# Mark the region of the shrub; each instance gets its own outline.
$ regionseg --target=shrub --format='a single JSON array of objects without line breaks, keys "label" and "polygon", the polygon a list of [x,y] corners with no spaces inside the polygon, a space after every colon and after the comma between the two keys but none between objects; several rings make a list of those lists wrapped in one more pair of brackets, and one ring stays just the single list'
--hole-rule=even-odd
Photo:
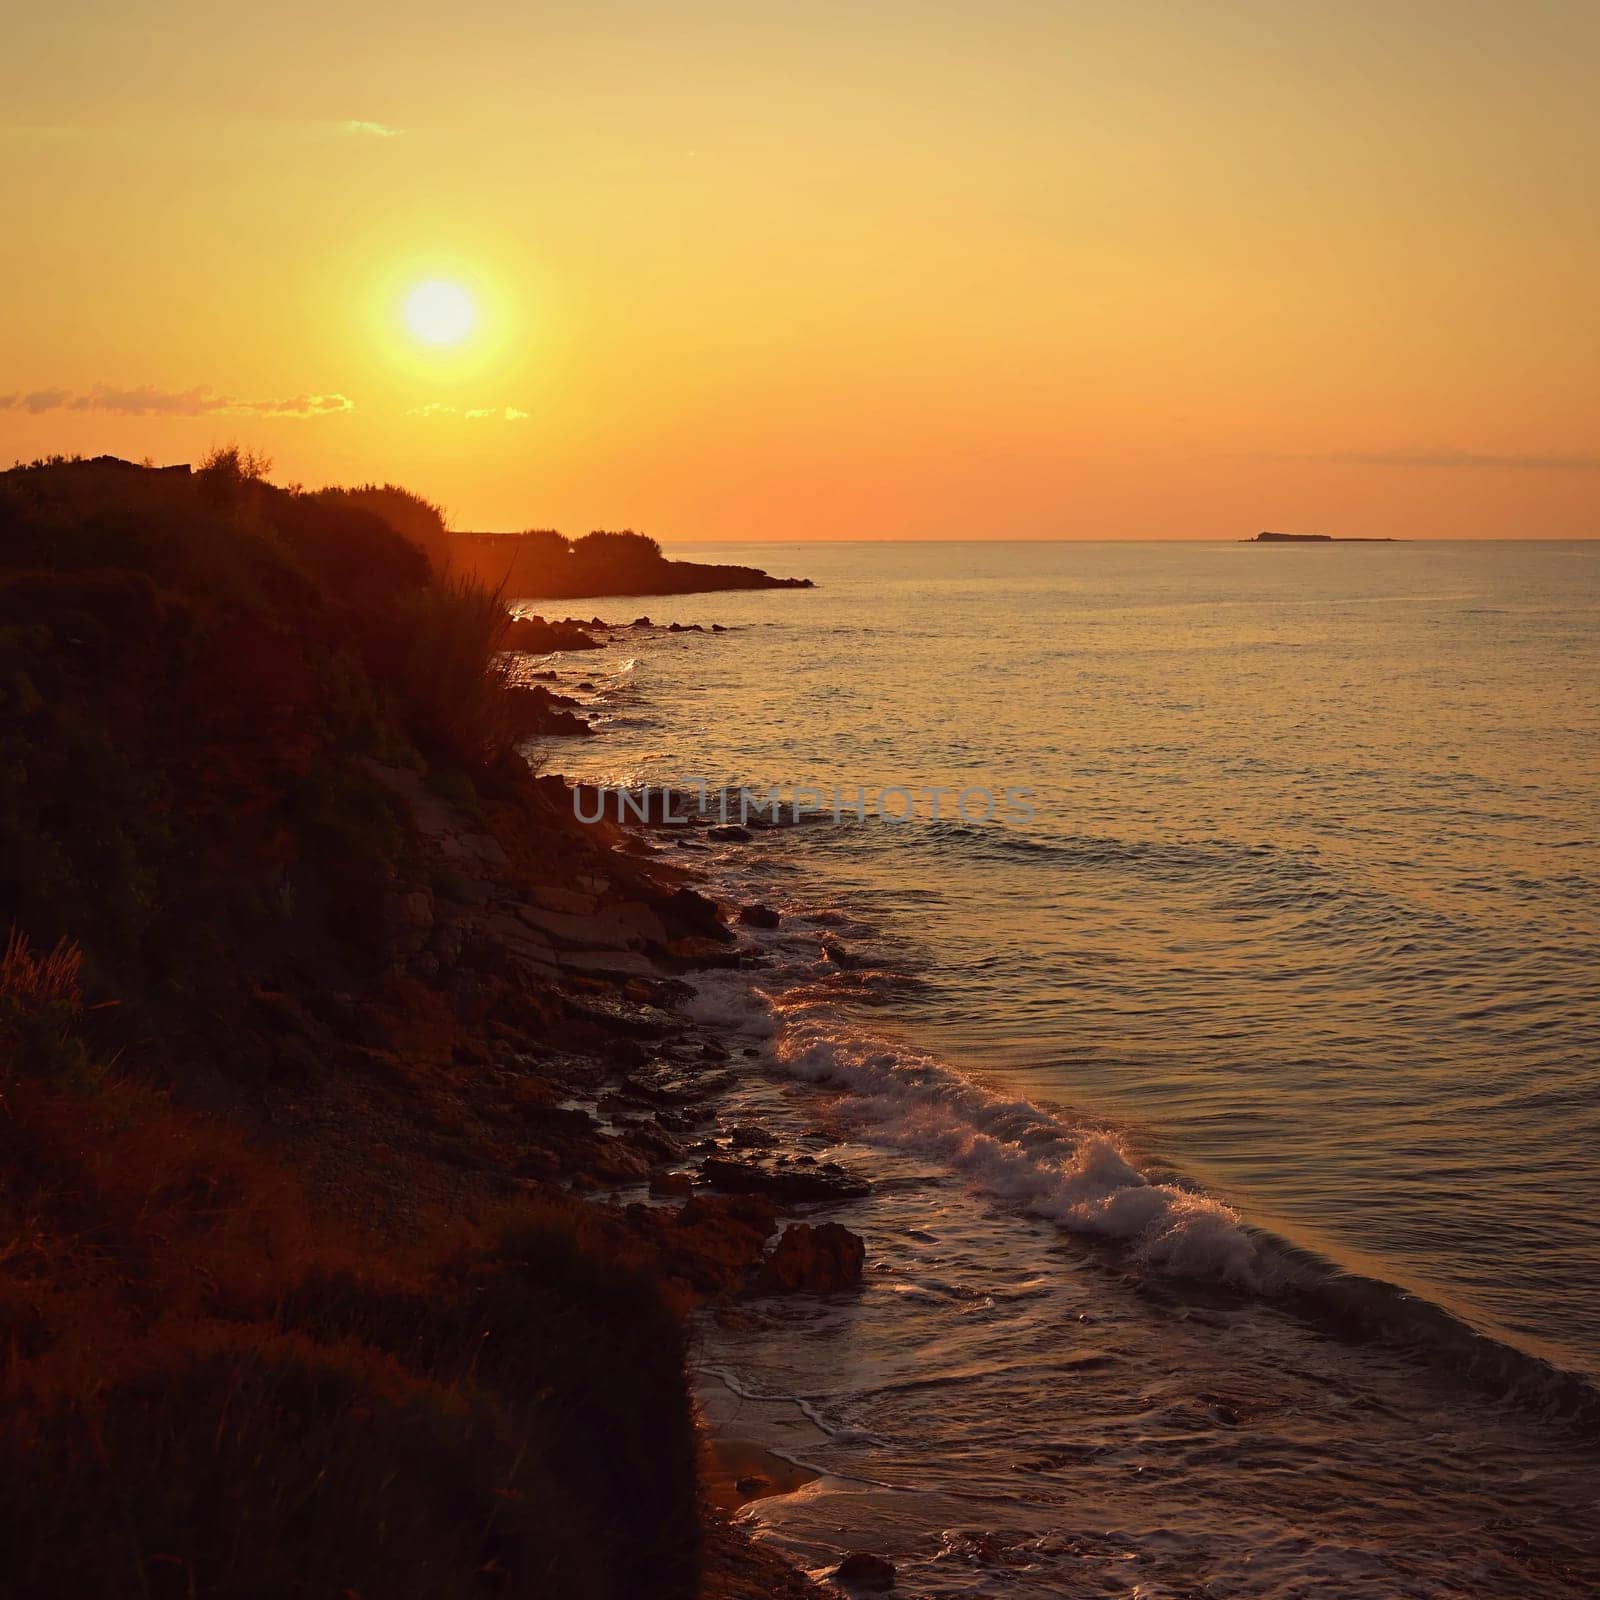
[{"label": "shrub", "polygon": [[529,1428],[547,1441],[564,1479],[587,1510],[595,1536],[606,1552],[604,1594],[611,1600],[693,1594],[698,1555],[694,1432],[682,1330],[650,1278],[617,1259],[617,1247],[581,1207],[527,1209],[508,1218],[493,1241],[444,1261],[424,1284],[396,1284],[348,1270],[310,1275],[288,1295],[279,1312],[284,1327],[328,1341],[356,1340],[376,1347],[444,1385],[481,1385],[516,1415],[535,1414]]},{"label": "shrub", "polygon": [[80,982],[82,949],[63,937],[47,955],[36,956],[27,937],[12,926],[0,964],[0,1049],[23,1070],[81,1083],[89,1077],[89,1056],[79,1032],[83,1009]]},{"label": "shrub", "polygon": [[606,1556],[545,1445],[472,1387],[436,1384],[355,1343],[321,1347],[304,1338],[199,1323],[141,1343],[101,1383],[23,1395],[0,1424],[0,1445],[9,1461],[28,1466],[0,1477],[0,1523],[8,1530],[0,1556],[4,1592],[15,1597],[75,1595],[258,1597],[363,1595],[401,1600],[503,1596],[603,1600],[599,1569]]},{"label": "shrub", "polygon": [[501,591],[470,579],[447,576],[409,598],[404,610],[405,653],[398,670],[397,695],[417,739],[436,751],[444,751],[470,770],[493,766],[517,742],[520,720],[502,652],[511,622]]},{"label": "shrub", "polygon": [[449,566],[450,542],[447,519],[441,507],[413,492],[391,483],[380,485],[370,483],[352,488],[330,486],[318,492],[315,498],[330,506],[351,507],[374,514],[398,534],[423,551],[436,575],[442,575]]}]

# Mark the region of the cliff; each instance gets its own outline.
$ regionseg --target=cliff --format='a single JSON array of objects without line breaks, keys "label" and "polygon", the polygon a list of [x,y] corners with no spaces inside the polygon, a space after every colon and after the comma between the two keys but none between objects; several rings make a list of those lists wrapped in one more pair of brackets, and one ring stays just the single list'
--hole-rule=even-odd
[{"label": "cliff", "polygon": [[[606,1197],[687,1159],[679,1134],[716,1089],[724,1051],[677,1016],[677,972],[739,957],[723,915],[619,829],[577,825],[561,781],[535,778],[516,754],[522,713],[497,663],[507,619],[495,596],[432,573],[427,557],[380,518],[341,499],[278,490],[229,452],[193,475],[61,461],[0,474],[0,935],[0,1211],[10,1226],[0,1254],[0,1449],[27,1467],[0,1480],[0,1584],[8,1594],[566,1596],[588,1600],[732,1594],[753,1562],[701,1509],[681,1313],[696,1301],[758,1280],[783,1224],[776,1204],[679,1173],[682,1204],[629,1208]],[[633,1111],[613,1119],[577,1107],[609,1096]]]}]

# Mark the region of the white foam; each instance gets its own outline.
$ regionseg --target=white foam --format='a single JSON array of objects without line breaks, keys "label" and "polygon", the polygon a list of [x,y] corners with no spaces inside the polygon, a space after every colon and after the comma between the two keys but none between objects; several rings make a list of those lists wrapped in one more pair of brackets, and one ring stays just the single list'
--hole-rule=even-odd
[{"label": "white foam", "polygon": [[690,1010],[698,1019],[763,1041],[770,1059],[799,1078],[848,1090],[837,1109],[862,1141],[913,1152],[948,1166],[981,1192],[1072,1231],[1124,1242],[1140,1265],[1169,1276],[1225,1282],[1261,1292],[1275,1275],[1236,1213],[1217,1199],[1172,1184],[1153,1181],[1135,1165],[1119,1138],[1103,1128],[1075,1128],[1024,1099],[1008,1097],[971,1080],[938,1059],[845,1026],[827,1007],[768,996],[738,974],[719,973],[702,982]]}]

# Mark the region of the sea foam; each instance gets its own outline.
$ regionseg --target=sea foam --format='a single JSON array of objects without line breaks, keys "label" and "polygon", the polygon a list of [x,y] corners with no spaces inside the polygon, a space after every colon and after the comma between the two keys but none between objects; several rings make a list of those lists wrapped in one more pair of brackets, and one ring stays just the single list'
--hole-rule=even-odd
[{"label": "sea foam", "polygon": [[769,1061],[800,1079],[845,1091],[835,1110],[860,1140],[938,1161],[987,1196],[1077,1233],[1119,1242],[1143,1268],[1174,1277],[1222,1282],[1259,1293],[1275,1286],[1275,1265],[1232,1209],[1214,1198],[1170,1182],[1155,1181],[1137,1166],[1119,1136],[1104,1127],[1077,1127],[1033,1103],[988,1088],[934,1057],[843,1023],[824,1006],[765,992],[736,973],[717,973],[702,979],[690,1010],[698,1019],[762,1041]]}]

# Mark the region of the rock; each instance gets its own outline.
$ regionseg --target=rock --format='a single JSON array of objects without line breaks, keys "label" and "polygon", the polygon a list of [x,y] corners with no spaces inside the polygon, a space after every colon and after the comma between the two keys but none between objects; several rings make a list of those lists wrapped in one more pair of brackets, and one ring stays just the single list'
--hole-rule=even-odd
[{"label": "rock", "polygon": [[720,824],[706,829],[707,837],[720,842],[750,842],[754,836],[748,828],[737,824]]},{"label": "rock", "polygon": [[559,944],[577,949],[598,950],[636,949],[653,936],[665,935],[660,923],[641,905],[626,908],[606,907],[586,914],[550,910],[524,903],[517,907],[517,915],[526,925]]},{"label": "rock", "polygon": [[766,1241],[777,1228],[776,1208],[757,1196],[695,1196],[685,1203],[662,1230],[658,1240],[664,1272],[700,1290],[713,1293],[738,1288],[762,1259]]},{"label": "rock", "polygon": [[691,1174],[684,1172],[657,1172],[650,1177],[649,1191],[653,1196],[689,1198],[693,1195],[693,1179]]},{"label": "rock", "polygon": [[698,1103],[725,1092],[735,1082],[728,1071],[709,1071],[659,1058],[642,1068],[629,1072],[623,1079],[622,1090],[637,1100],[656,1105],[681,1107]]},{"label": "rock", "polygon": [[850,1589],[869,1592],[889,1592],[896,1585],[896,1570],[893,1563],[886,1558],[872,1553],[858,1551],[849,1553],[839,1564],[832,1575],[835,1582]]},{"label": "rock", "polygon": [[649,1165],[647,1158],[618,1137],[602,1136],[595,1141],[589,1168],[591,1175],[603,1181],[618,1182],[635,1182],[643,1179],[648,1175]]},{"label": "rock", "polygon": [[648,944],[663,944],[667,938],[667,933],[660,919],[644,901],[626,901],[609,908],[610,913],[624,928],[629,928]]},{"label": "rock", "polygon": [[513,619],[506,633],[502,647],[509,651],[531,654],[545,654],[558,651],[602,648],[601,644],[578,624],[571,622],[550,623],[538,616]]},{"label": "rock", "polygon": [[652,1004],[633,1002],[611,993],[581,994],[570,994],[563,997],[564,1007],[571,1016],[597,1025],[607,1033],[618,1032],[641,1038],[661,1038],[677,1027],[677,1018]]},{"label": "rock", "polygon": [[779,1142],[776,1136],[766,1130],[746,1125],[740,1125],[732,1129],[729,1138],[730,1145],[738,1149],[761,1148],[774,1148]]},{"label": "rock", "polygon": [[787,1226],[757,1274],[756,1289],[771,1293],[834,1293],[856,1288],[860,1284],[864,1262],[864,1240],[841,1225],[832,1222],[815,1225],[797,1223]]},{"label": "rock", "polygon": [[630,626],[634,628],[647,628],[653,626],[650,618],[647,615],[636,618]]},{"label": "rock", "polygon": [[648,977],[655,976],[658,970],[648,956],[628,951],[561,951],[556,958],[562,970],[593,976]]},{"label": "rock", "polygon": [[712,1187],[726,1193],[762,1195],[780,1204],[797,1204],[809,1202],[835,1202],[863,1197],[871,1193],[870,1184],[838,1167],[801,1171],[780,1171],[755,1163],[711,1155],[701,1163],[700,1173]]},{"label": "rock", "polygon": [[515,735],[520,738],[543,736],[581,737],[592,734],[594,730],[588,722],[564,708],[578,703],[565,696],[555,695],[541,685],[513,685],[506,688],[503,705],[511,721]]},{"label": "rock", "polygon": [[707,938],[730,943],[733,937],[723,923],[716,903],[688,888],[679,888],[659,908],[666,918],[684,925],[688,932]]},{"label": "rock", "polygon": [[433,926],[433,905],[431,895],[423,890],[385,892],[379,904],[380,925],[380,947],[389,959],[401,959],[417,954],[424,948]]},{"label": "rock", "polygon": [[592,895],[554,885],[538,885],[529,890],[529,897],[540,907],[546,910],[575,915],[586,915],[595,912],[597,901]]},{"label": "rock", "polygon": [[711,629],[711,631],[715,633],[722,633],[729,630],[723,625],[713,623]]},{"label": "rock", "polygon": [[440,868],[437,887],[440,897],[457,905],[480,907],[487,904],[493,897],[493,885],[487,881],[452,868]]},{"label": "rock", "polygon": [[741,924],[767,930],[775,929],[781,924],[781,917],[778,912],[762,904],[755,904],[742,907],[738,914],[738,920]]}]

